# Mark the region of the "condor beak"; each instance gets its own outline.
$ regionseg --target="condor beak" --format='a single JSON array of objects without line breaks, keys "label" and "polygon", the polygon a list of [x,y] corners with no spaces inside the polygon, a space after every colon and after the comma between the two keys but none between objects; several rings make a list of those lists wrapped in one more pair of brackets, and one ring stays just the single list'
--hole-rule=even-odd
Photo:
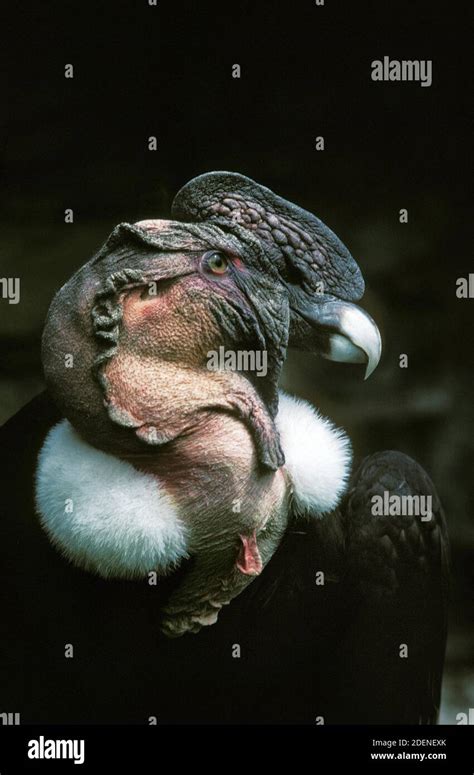
[{"label": "condor beak", "polygon": [[378,364],[381,356],[382,344],[379,330],[370,315],[355,304],[338,300],[331,300],[306,305],[297,309],[297,313],[307,322],[315,334],[313,346],[304,348],[317,352],[329,360],[350,363],[366,363],[365,380],[370,376]]}]

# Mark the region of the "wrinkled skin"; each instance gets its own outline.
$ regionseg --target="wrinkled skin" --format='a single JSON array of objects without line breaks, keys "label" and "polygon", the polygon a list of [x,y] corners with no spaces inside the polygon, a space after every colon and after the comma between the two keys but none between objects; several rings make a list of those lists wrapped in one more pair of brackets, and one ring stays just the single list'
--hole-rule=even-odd
[{"label": "wrinkled skin", "polygon": [[[229,312],[225,296],[233,290],[225,288],[225,280],[209,278],[198,273],[184,276],[180,282],[167,286],[154,297],[141,288],[127,292],[122,301],[123,314],[119,347],[116,355],[104,365],[103,379],[110,414],[136,429],[136,434],[145,445],[146,453],[134,452],[124,456],[138,468],[156,476],[177,501],[189,534],[189,552],[193,561],[178,591],[168,602],[162,627],[168,635],[175,636],[215,622],[220,608],[242,590],[263,568],[274,552],[286,528],[288,517],[288,486],[282,465],[284,461],[273,420],[257,391],[244,375],[228,371],[211,372],[206,368],[207,352],[222,344],[222,331],[217,317],[209,313],[209,283],[220,283],[224,312]],[[238,305],[246,306],[245,296],[236,292]]]},{"label": "wrinkled skin", "polygon": [[[52,303],[43,335],[43,360],[48,387],[64,414],[89,443],[126,460],[157,477],[175,499],[188,530],[191,561],[182,582],[167,606],[163,628],[171,636],[215,622],[218,612],[260,572],[274,552],[288,524],[290,488],[274,421],[278,406],[277,384],[288,344],[341,360],[378,361],[376,329],[369,317],[348,301],[360,297],[364,285],[357,265],[337,237],[315,217],[246,178],[232,173],[210,173],[188,183],[175,198],[173,213],[177,221],[151,220],[117,227],[97,255],[60,290]],[[227,349],[266,350],[269,372],[263,379],[250,372],[208,371],[208,352],[222,345]],[[224,259],[225,272],[213,271],[207,255],[214,250]],[[73,355],[73,368],[66,366],[67,355]],[[347,320],[361,330],[350,332]]]},{"label": "wrinkled skin", "polygon": [[[136,435],[150,445],[166,444],[185,434],[189,436],[204,417],[216,411],[235,414],[247,423],[252,433],[260,461],[265,466],[276,471],[284,462],[273,421],[260,395],[246,376],[230,371],[213,372],[207,369],[208,352],[215,350],[226,340],[223,321],[233,323],[233,337],[228,337],[228,346],[256,346],[259,342],[245,341],[245,336],[252,334],[235,310],[244,310],[249,318],[253,314],[244,294],[239,291],[230,276],[213,276],[201,270],[200,254],[189,262],[198,268],[178,282],[158,282],[155,295],[140,287],[125,293],[121,301],[122,317],[118,351],[102,370],[109,415],[136,429]],[[218,294],[219,305],[215,305],[214,294]]]}]

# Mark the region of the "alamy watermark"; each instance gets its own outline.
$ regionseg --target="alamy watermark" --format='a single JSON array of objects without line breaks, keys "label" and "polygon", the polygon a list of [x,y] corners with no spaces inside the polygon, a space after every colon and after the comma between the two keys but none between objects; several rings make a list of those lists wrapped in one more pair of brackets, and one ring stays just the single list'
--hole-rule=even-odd
[{"label": "alamy watermark", "polygon": [[1,299],[9,300],[8,301],[9,304],[18,304],[20,300],[20,278],[2,277],[0,280],[0,295]]},{"label": "alamy watermark", "polygon": [[267,350],[226,350],[224,346],[220,346],[218,350],[212,350],[207,353],[207,369],[210,371],[221,371],[223,370],[255,372],[259,377],[265,377],[267,374]]},{"label": "alamy watermark", "polygon": [[382,60],[373,60],[371,64],[371,79],[374,81],[397,82],[418,82],[423,87],[429,87],[432,83],[432,60],[393,60],[388,56],[384,56]]},{"label": "alamy watermark", "polygon": [[392,494],[388,491],[384,491],[383,495],[374,495],[371,499],[371,512],[373,516],[420,516],[422,521],[430,521],[432,518],[432,495],[402,495]]},{"label": "alamy watermark", "polygon": [[0,712],[0,719],[1,725],[20,725],[20,712]]},{"label": "alamy watermark", "polygon": [[28,742],[28,759],[69,759],[74,761],[74,764],[83,764],[85,760],[85,743],[84,739],[47,739],[43,735],[36,739],[30,739]]}]

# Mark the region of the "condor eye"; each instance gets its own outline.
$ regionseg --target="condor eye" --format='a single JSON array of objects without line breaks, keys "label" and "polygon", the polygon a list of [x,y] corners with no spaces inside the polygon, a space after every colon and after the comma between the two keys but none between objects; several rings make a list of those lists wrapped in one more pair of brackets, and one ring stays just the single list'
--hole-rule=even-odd
[{"label": "condor eye", "polygon": [[229,267],[229,262],[227,258],[223,253],[215,251],[211,251],[204,254],[202,258],[202,265],[204,269],[218,275],[221,275],[227,272]]}]

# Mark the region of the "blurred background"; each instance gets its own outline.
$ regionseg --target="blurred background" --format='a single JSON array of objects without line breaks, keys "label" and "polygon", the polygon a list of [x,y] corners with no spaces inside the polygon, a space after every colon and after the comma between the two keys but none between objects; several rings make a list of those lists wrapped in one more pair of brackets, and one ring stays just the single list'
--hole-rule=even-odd
[{"label": "blurred background", "polygon": [[[474,270],[467,233],[472,221],[467,199],[470,140],[467,127],[469,43],[461,38],[468,19],[455,19],[427,1],[316,3],[312,0],[230,4],[158,0],[158,4],[117,0],[89,3],[52,0],[46,4],[21,4],[5,23],[0,116],[0,277],[20,277],[22,298],[17,306],[0,299],[0,419],[2,423],[43,388],[40,357],[41,328],[53,293],[94,253],[117,222],[167,216],[176,190],[194,175],[217,168],[242,172],[315,213],[339,235],[361,266],[367,287],[364,305],[381,327],[385,353],[370,381],[363,382],[361,369],[290,354],[284,376],[285,387],[310,400],[350,434],[357,459],[379,449],[396,448],[416,458],[434,479],[447,512],[452,545],[453,581],[450,636],[441,721],[450,724],[474,706],[474,521],[473,300],[456,298],[456,280]],[[434,84],[428,88],[412,83],[372,83],[370,76],[372,59],[432,59]],[[74,64],[74,79],[64,79],[65,64]],[[315,151],[315,136],[324,136],[325,151]],[[232,64],[241,64],[241,79],[231,78]],[[148,137],[157,136],[158,151],[148,151]],[[66,208],[74,209],[74,223],[63,222]],[[408,224],[399,223],[399,209],[408,209]],[[408,355],[408,368],[399,368],[400,353]]]}]

